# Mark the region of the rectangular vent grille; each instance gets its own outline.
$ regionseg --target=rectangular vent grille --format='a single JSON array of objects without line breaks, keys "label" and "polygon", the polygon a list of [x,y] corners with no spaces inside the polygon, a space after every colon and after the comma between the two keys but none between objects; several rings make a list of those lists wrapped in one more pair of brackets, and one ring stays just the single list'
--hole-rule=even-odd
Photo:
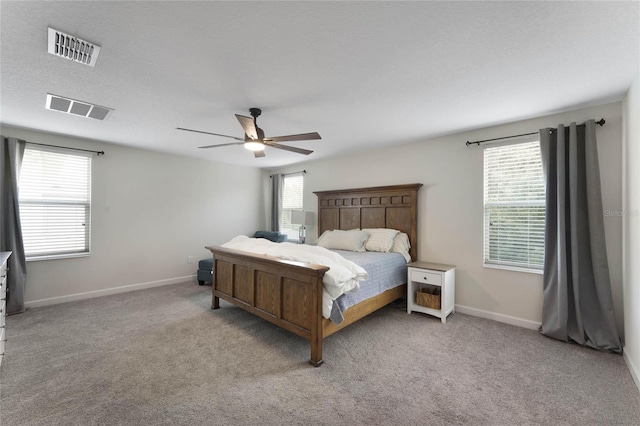
[{"label": "rectangular vent grille", "polygon": [[46,107],[48,109],[94,119],[100,120],[104,120],[113,109],[95,105],[83,101],[79,101],[51,94],[47,94]]},{"label": "rectangular vent grille", "polygon": [[61,57],[90,66],[94,67],[100,50],[100,46],[67,34],[49,27],[48,30],[48,52],[57,56]]}]

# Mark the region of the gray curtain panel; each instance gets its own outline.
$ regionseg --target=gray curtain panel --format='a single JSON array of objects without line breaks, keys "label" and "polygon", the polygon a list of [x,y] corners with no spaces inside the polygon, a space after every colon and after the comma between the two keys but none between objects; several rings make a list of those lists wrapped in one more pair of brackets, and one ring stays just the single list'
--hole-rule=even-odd
[{"label": "gray curtain panel", "polygon": [[271,176],[272,191],[271,206],[271,230],[275,232],[280,232],[280,219],[282,212],[282,186],[283,178],[282,174],[275,174]]},{"label": "gray curtain panel", "polygon": [[556,129],[540,129],[541,154],[546,190],[545,258],[543,284],[543,312],[540,333],[562,341],[573,341],[581,345],[621,353],[622,347],[615,323],[604,230],[600,177],[594,120],[590,120],[583,125],[572,124],[566,129],[562,124]]},{"label": "gray curtain panel", "polygon": [[26,263],[21,229],[18,193],[18,185],[19,171],[25,147],[25,141],[0,136],[3,145],[0,151],[0,162],[2,169],[0,176],[1,203],[0,212],[0,251],[11,251],[12,254],[8,262],[7,284],[8,288],[7,311],[8,314],[24,312],[24,290],[26,282]]}]

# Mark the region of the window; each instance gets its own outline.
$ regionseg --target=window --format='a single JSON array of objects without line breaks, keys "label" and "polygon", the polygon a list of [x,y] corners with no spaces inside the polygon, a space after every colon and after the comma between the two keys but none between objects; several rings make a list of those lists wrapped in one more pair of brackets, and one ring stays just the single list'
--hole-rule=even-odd
[{"label": "window", "polygon": [[282,201],[282,215],[280,221],[280,232],[287,235],[287,240],[299,241],[299,231],[300,225],[295,225],[291,224],[291,212],[294,210],[303,210],[303,193],[304,181],[302,173],[294,173],[296,174],[285,175],[283,176]]},{"label": "window", "polygon": [[31,260],[85,255],[89,253],[90,243],[91,156],[70,154],[26,147],[21,167],[19,189],[19,200],[22,231],[26,258]]},{"label": "window", "polygon": [[532,142],[490,147],[484,148],[484,266],[496,266],[510,269],[539,271],[543,269],[544,254],[545,193],[539,142]]}]

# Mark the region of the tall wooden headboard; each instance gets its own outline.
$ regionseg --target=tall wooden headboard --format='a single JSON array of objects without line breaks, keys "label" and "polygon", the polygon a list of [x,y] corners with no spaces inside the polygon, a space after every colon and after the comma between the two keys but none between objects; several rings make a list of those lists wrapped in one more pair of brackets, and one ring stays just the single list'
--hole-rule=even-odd
[{"label": "tall wooden headboard", "polygon": [[411,243],[410,253],[413,260],[418,260],[417,254],[418,242],[418,199],[417,194],[422,184],[412,184],[314,192],[318,197],[318,237],[326,230],[346,230],[358,228],[386,228],[397,229],[407,234]]}]

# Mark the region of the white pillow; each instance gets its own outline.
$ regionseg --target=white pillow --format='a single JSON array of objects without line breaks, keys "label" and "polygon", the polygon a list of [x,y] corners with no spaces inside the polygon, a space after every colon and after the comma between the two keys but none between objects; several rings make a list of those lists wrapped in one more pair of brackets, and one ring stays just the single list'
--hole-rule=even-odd
[{"label": "white pillow", "polygon": [[374,229],[362,229],[369,234],[369,238],[366,243],[365,247],[366,251],[387,252],[391,250],[393,244],[394,238],[401,232],[393,229],[379,228]]},{"label": "white pillow", "polygon": [[321,236],[317,242],[317,245],[328,249],[343,250],[359,252],[365,252],[365,244],[370,235],[366,232],[358,229],[356,229],[346,231],[342,230],[325,231]]},{"label": "white pillow", "polygon": [[408,236],[406,233],[399,233],[394,239],[392,247],[390,251],[393,252],[400,253],[404,256],[407,263],[410,263],[412,259],[409,253],[410,248],[410,244]]}]

